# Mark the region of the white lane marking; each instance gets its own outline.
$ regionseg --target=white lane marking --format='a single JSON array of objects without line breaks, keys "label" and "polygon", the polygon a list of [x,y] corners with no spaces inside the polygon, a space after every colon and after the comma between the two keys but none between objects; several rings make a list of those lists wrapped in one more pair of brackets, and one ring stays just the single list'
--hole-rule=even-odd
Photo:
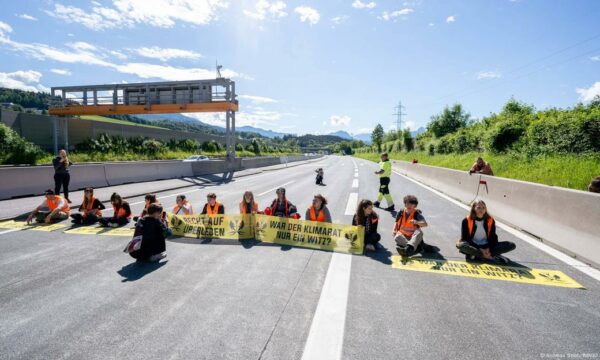
[{"label": "white lane marking", "polygon": [[8,233],[15,232],[23,229],[20,228],[16,228],[14,229],[10,229],[2,231],[0,231],[0,235]]},{"label": "white lane marking", "polygon": [[[551,256],[580,271],[598,281],[600,281],[600,271],[553,248],[541,242],[533,237],[523,233],[497,220],[496,222],[497,226],[510,233]],[[464,209],[469,211],[470,207],[434,189],[428,186],[406,176],[395,171],[392,171],[396,174],[430,191],[439,196]]]},{"label": "white lane marking", "polygon": [[343,344],[351,269],[352,259],[351,255],[337,253],[333,253],[319,300],[312,322],[303,354],[302,359],[307,360],[317,359],[322,360],[337,360],[341,358]]},{"label": "white lane marking", "polygon": [[357,179],[353,179],[352,186],[352,188],[358,188],[359,186],[359,180]]},{"label": "white lane marking", "polygon": [[293,180],[286,183],[280,185],[274,188],[268,190],[264,192],[257,195],[257,197],[259,197],[274,191],[278,189],[279,188],[292,183],[296,181],[294,180]]},{"label": "white lane marking", "polygon": [[355,213],[358,202],[358,193],[350,193],[345,211],[345,215],[354,215]]}]

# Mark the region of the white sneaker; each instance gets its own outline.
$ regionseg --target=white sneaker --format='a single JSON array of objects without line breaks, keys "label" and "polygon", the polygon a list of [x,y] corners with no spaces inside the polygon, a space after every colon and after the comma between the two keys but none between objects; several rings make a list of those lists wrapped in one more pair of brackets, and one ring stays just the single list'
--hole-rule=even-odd
[{"label": "white sneaker", "polygon": [[164,253],[159,253],[161,254],[156,254],[147,259],[149,260],[147,261],[154,262],[158,261],[168,256]]}]

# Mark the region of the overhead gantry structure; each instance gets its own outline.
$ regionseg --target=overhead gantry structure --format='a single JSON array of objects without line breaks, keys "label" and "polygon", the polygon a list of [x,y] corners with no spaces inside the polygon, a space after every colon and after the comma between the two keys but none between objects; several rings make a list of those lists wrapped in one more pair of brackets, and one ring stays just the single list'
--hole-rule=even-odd
[{"label": "overhead gantry structure", "polygon": [[51,87],[52,101],[48,110],[50,115],[61,116],[92,115],[164,114],[169,113],[217,112],[226,112],[226,143],[227,159],[235,159],[235,113],[239,108],[235,90],[235,82],[225,78],[218,78],[209,80],[203,80],[117,84],[55,87]]}]

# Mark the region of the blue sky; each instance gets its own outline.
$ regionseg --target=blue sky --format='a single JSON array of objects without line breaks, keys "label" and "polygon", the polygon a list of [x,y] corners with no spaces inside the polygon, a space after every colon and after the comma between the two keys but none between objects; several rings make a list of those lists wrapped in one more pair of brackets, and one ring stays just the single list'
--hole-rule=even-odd
[{"label": "blue sky", "polygon": [[[548,107],[569,107],[580,101],[589,101],[600,89],[600,1],[484,0],[445,1],[279,0],[113,0],[77,1],[32,0],[5,2],[0,17],[0,86],[44,90],[52,86],[208,78],[214,76],[215,60],[225,67],[224,75],[235,79],[240,97],[239,125],[249,125],[292,133],[328,133],[339,130],[355,133],[368,132],[379,122],[388,130],[394,122],[394,107],[400,99],[405,107],[407,124],[413,129],[424,125],[447,104],[459,102],[476,118],[498,111],[511,96],[542,109]],[[222,124],[223,118],[220,114],[195,114],[198,119],[215,124]]]}]

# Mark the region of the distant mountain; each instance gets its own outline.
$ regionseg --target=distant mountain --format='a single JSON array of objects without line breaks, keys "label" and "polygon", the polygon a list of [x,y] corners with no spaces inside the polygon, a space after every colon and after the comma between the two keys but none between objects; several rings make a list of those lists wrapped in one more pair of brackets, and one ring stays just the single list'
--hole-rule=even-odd
[{"label": "distant mountain", "polygon": [[180,122],[188,124],[199,125],[203,127],[211,128],[220,132],[224,132],[226,130],[222,127],[208,124],[201,121],[195,118],[181,114],[138,114],[134,117],[140,118],[144,120],[151,121],[159,121],[164,120]]},{"label": "distant mountain", "polygon": [[334,132],[327,135],[336,136],[346,140],[353,140],[353,136],[348,133],[348,132],[342,130],[335,132]]},{"label": "distant mountain", "polygon": [[414,137],[415,137],[420,134],[425,132],[427,130],[423,127],[419,127],[417,130],[411,131],[411,135]]},{"label": "distant mountain", "polygon": [[269,138],[273,138],[277,137],[284,138],[282,137],[289,134],[287,134],[270,130],[267,130],[250,126],[242,126],[240,127],[236,127],[236,131],[240,131],[257,133],[265,137]]},{"label": "distant mountain", "polygon": [[354,139],[362,141],[365,143],[370,145],[371,143],[371,133],[362,133],[360,134],[356,134],[354,135]]}]

